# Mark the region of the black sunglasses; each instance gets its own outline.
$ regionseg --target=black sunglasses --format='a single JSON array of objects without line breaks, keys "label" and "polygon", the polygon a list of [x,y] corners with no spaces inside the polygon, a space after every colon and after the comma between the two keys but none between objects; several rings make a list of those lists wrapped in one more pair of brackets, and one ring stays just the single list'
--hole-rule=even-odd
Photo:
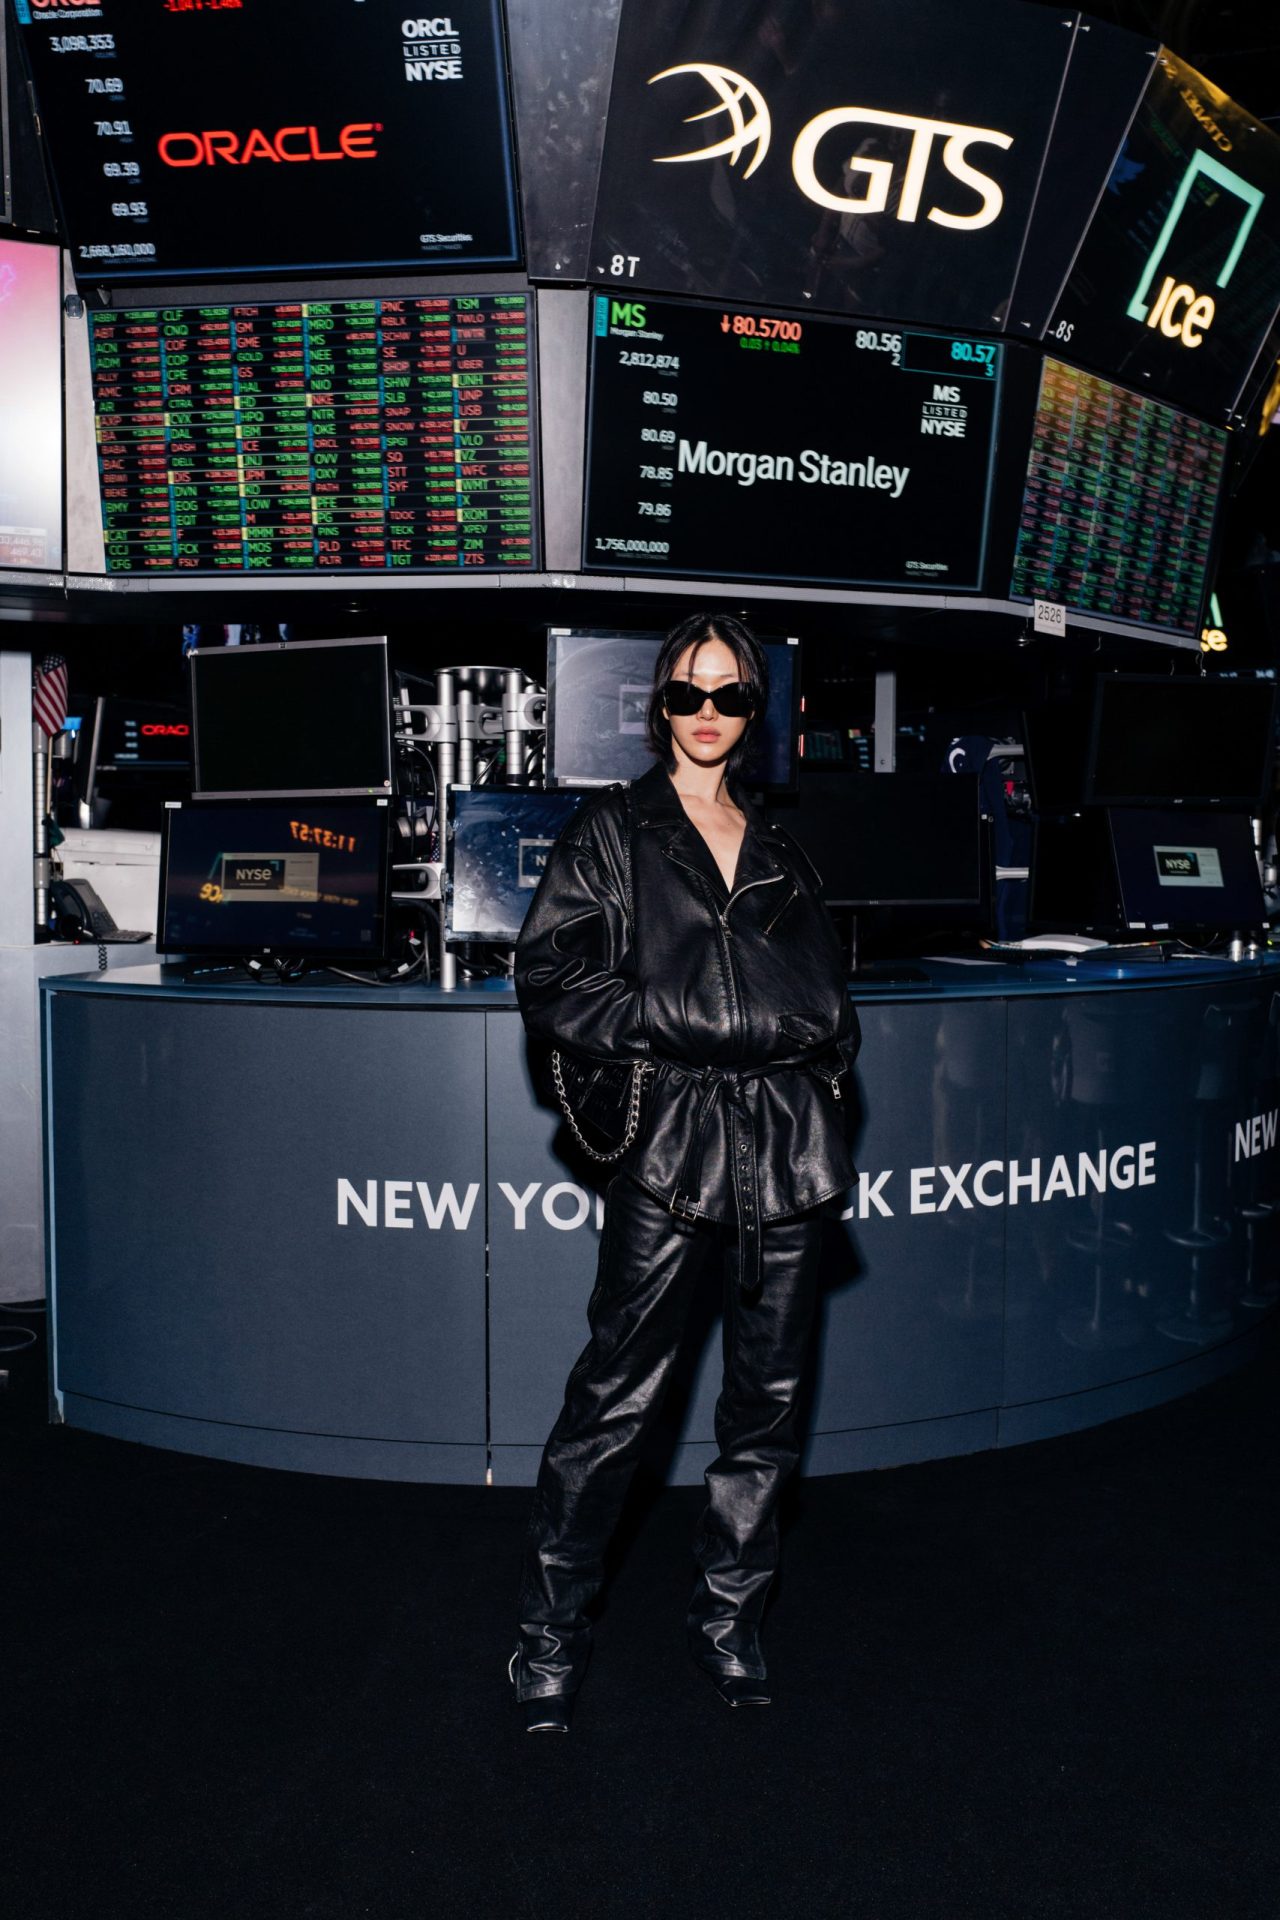
[{"label": "black sunglasses", "polygon": [[663,690],[663,702],[670,714],[687,717],[697,714],[708,699],[712,701],[718,713],[725,717],[747,717],[756,710],[757,694],[749,684],[740,680],[723,685],[713,690],[701,688],[688,680],[674,678],[667,681]]}]

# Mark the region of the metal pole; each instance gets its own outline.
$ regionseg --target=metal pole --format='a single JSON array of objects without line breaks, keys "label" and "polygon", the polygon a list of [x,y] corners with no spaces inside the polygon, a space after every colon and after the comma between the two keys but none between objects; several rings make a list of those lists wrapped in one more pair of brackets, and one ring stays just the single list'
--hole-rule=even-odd
[{"label": "metal pole", "polygon": [[38,723],[33,723],[32,736],[33,758],[33,877],[36,938],[40,938],[47,930],[49,921],[49,893],[51,870],[46,801],[49,758],[49,738]]},{"label": "metal pole", "polygon": [[521,724],[523,697],[523,677],[520,669],[511,669],[504,674],[503,707],[505,751],[505,784],[509,786],[525,786],[527,775],[526,740]]},{"label": "metal pole", "polygon": [[[455,680],[452,671],[442,670],[436,675],[437,703],[440,714],[441,730],[437,753],[437,827],[442,875],[446,856],[447,795],[458,776],[458,757]],[[447,948],[445,930],[444,890],[442,884],[439,902],[439,956],[438,979],[440,988],[445,991],[457,990],[457,957]]]}]

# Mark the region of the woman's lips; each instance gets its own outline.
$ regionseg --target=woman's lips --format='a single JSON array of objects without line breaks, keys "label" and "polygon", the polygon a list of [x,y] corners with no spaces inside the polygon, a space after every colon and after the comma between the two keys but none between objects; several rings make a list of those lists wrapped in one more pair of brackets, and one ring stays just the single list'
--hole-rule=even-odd
[{"label": "woman's lips", "polygon": [[695,731],[695,738],[701,741],[709,742],[718,740],[720,736],[719,731],[715,729],[699,729]]}]

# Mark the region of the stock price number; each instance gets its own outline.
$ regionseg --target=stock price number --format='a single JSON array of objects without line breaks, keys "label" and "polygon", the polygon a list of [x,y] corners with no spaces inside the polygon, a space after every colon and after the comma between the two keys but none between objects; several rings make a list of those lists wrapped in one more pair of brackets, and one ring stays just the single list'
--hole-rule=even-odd
[{"label": "stock price number", "polygon": [[641,517],[669,518],[672,512],[671,503],[642,500],[637,502],[638,511]]},{"label": "stock price number", "polygon": [[642,463],[640,467],[640,477],[645,480],[651,480],[661,482],[670,482],[673,477],[673,469],[669,466],[660,466]]},{"label": "stock price number", "polygon": [[644,427],[641,431],[641,438],[642,442],[666,446],[673,445],[676,437],[674,429],[649,427]]},{"label": "stock price number", "polygon": [[642,396],[643,403],[649,405],[673,408],[677,405],[678,397],[676,392],[651,389],[645,389]]},{"label": "stock price number", "polygon": [[950,357],[953,362],[961,362],[980,365],[988,377],[995,377],[996,347],[994,343],[988,342],[956,340],[950,344]]},{"label": "stock price number", "polygon": [[744,314],[728,315],[722,314],[721,331],[739,337],[774,339],[791,342],[799,342],[803,331],[802,322],[773,317]]},{"label": "stock price number", "polygon": [[667,355],[635,350],[622,350],[619,355],[619,365],[625,367],[640,368],[661,371],[678,372],[680,364],[679,355]]},{"label": "stock price number", "polygon": [[902,343],[901,334],[871,329],[860,329],[855,330],[854,343],[859,350],[888,353],[894,365],[900,365]]}]

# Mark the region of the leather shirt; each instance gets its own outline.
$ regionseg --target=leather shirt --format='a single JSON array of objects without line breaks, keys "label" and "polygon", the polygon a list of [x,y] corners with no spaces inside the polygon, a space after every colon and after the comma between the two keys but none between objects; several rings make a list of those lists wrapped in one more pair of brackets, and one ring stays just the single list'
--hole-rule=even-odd
[{"label": "leather shirt", "polygon": [[688,818],[665,768],[659,764],[629,789],[614,786],[591,798],[553,847],[517,944],[514,982],[528,1033],[587,1060],[646,1062],[650,1070],[641,1128],[619,1165],[679,1217],[736,1223],[741,1284],[758,1281],[760,1228],[771,1220],[790,1218],[849,1188],[855,1177],[849,1151],[852,1074],[860,1037],[835,930],[819,895],[820,879],[795,840],[735,791],[747,823],[730,891],[707,844]]}]

